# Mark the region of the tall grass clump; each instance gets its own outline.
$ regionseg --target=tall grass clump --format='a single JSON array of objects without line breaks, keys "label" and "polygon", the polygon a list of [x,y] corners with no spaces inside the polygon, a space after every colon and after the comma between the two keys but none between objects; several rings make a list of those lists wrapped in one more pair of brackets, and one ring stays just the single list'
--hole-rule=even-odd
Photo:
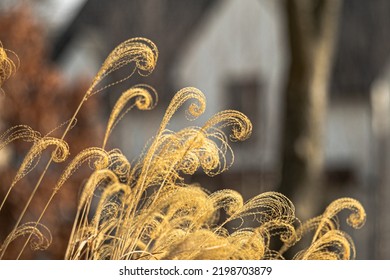
[{"label": "tall grass clump", "polygon": [[[11,191],[18,186],[18,182],[32,171],[46,151],[51,148],[51,154],[42,173],[38,177],[29,199],[12,230],[1,244],[0,259],[14,242],[23,242],[16,258],[20,258],[28,245],[35,250],[46,249],[52,241],[49,231],[41,222],[49,206],[64,184],[81,165],[88,164],[93,170],[80,191],[76,215],[64,258],[73,260],[124,259],[283,259],[287,251],[298,244],[303,236],[311,236],[310,244],[296,252],[293,259],[350,259],[355,257],[355,247],[350,236],[340,229],[337,214],[345,208],[351,212],[347,220],[350,227],[359,228],[365,223],[365,212],[360,203],[352,198],[341,198],[331,203],[320,216],[302,222],[296,217],[293,203],[285,196],[276,192],[261,193],[246,202],[238,191],[226,189],[211,193],[200,185],[187,183],[184,177],[201,170],[211,177],[228,170],[235,160],[230,141],[242,141],[251,136],[252,123],[243,113],[233,110],[225,110],[214,115],[201,126],[190,126],[177,131],[168,130],[168,123],[179,109],[185,108],[189,120],[197,119],[205,110],[207,100],[200,90],[190,87],[178,91],[170,103],[154,137],[139,158],[131,162],[117,149],[110,150],[106,149],[112,130],[130,109],[151,110],[157,105],[157,92],[152,87],[143,84],[134,86],[122,93],[111,112],[101,146],[84,149],[72,158],[55,184],[41,214],[35,221],[22,223],[30,204],[51,164],[63,162],[69,157],[71,148],[65,140],[85,102],[94,95],[129,78],[134,74],[149,75],[156,66],[158,55],[157,47],[149,39],[135,38],[124,42],[114,49],[107,58],[72,116],[67,122],[61,137],[43,136],[29,127],[22,125],[11,128],[0,136],[0,149],[16,140],[23,140],[31,143],[31,147],[22,162],[5,196],[1,201],[0,212]],[[14,64],[1,55],[1,83],[5,81],[15,69]],[[103,81],[107,76],[123,67],[129,68],[128,75],[117,81],[104,85]]]}]

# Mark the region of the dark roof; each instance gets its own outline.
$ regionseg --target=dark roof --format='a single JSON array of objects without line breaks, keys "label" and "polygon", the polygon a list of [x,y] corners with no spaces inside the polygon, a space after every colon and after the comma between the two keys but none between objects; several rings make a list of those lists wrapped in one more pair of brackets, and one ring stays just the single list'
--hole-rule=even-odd
[{"label": "dark roof", "polygon": [[[99,46],[104,56],[119,43],[129,38],[141,36],[146,37],[154,41],[159,48],[160,54],[158,65],[162,73],[166,73],[170,68],[175,56],[179,53],[180,49],[207,12],[218,0],[188,0],[184,1],[170,0],[161,1],[147,0],[92,0],[88,0],[68,28],[58,36],[54,45],[52,55],[53,59],[59,58],[73,38],[84,30],[97,29],[104,33],[106,46]],[[340,21],[340,26],[335,54],[334,70],[332,74],[331,91],[334,96],[343,95],[358,95],[367,96],[372,82],[381,74],[389,60],[390,48],[390,0],[344,0]],[[161,82],[165,78],[165,83],[169,82],[166,76],[157,78]]]},{"label": "dark roof", "polygon": [[84,5],[78,14],[68,27],[55,40],[52,55],[53,59],[57,59],[63,53],[70,41],[82,31],[88,29],[100,30],[104,34],[109,51],[119,43],[129,38],[142,36],[150,39],[156,43],[160,48],[164,48],[171,53],[175,51],[175,46],[180,45],[191,32],[190,32],[202,18],[205,13],[217,0],[188,0],[184,1],[170,0],[159,1],[151,0],[92,0],[88,0]]},{"label": "dark roof", "polygon": [[[171,75],[172,64],[190,36],[207,12],[218,0],[187,0],[183,1],[171,0],[158,1],[152,0],[88,0],[73,21],[55,41],[52,56],[54,60],[59,59],[70,42],[76,37],[82,35],[83,31],[98,30],[104,42],[98,49],[102,56],[102,62],[110,51],[120,43],[130,38],[137,37],[144,37],[153,41],[157,46],[160,52],[156,69],[152,76],[146,77],[132,76],[132,83],[146,83],[155,87],[159,93],[160,104],[166,102],[174,93],[173,83]],[[115,79],[115,73],[111,77]]]}]

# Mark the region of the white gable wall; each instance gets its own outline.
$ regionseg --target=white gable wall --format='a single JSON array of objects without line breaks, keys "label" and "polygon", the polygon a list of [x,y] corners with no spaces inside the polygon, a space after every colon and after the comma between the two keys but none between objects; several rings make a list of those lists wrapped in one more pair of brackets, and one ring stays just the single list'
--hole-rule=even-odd
[{"label": "white gable wall", "polygon": [[[174,75],[178,84],[178,88],[190,85],[201,89],[207,97],[207,104],[206,115],[209,116],[223,109],[229,109],[224,88],[228,79],[244,79],[249,76],[257,76],[262,86],[262,90],[258,106],[264,108],[266,112],[259,112],[263,119],[258,122],[263,129],[265,135],[261,135],[258,147],[246,147],[244,142],[239,149],[235,148],[237,165],[244,168],[272,165],[277,157],[276,153],[278,141],[279,105],[280,96],[283,85],[282,80],[286,64],[285,47],[280,1],[268,0],[249,0],[243,1],[227,0],[219,3],[210,13],[200,29],[195,33],[188,49],[180,58]],[[261,127],[254,127],[254,131],[260,131]]]}]

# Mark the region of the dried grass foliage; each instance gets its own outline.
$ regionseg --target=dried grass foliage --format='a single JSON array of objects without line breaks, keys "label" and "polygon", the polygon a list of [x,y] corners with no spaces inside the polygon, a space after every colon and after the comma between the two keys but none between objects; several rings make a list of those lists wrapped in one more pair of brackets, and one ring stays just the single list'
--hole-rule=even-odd
[{"label": "dried grass foliage", "polygon": [[[3,83],[13,75],[16,71],[18,67],[19,63],[17,55],[12,51],[7,49],[4,49],[2,44],[0,40],[0,89],[2,92],[2,87]],[[16,61],[15,61],[9,57],[10,53],[13,56]]]},{"label": "dried grass foliage", "polygon": [[[74,156],[53,188],[51,196],[37,221],[20,224],[21,218],[0,246],[1,258],[12,243],[22,236],[27,236],[19,258],[29,243],[32,249],[45,249],[51,242],[50,232],[41,224],[41,220],[53,198],[62,186],[83,163],[88,163],[93,170],[80,193],[76,215],[65,257],[67,259],[284,259],[283,254],[309,232],[314,234],[310,245],[295,255],[294,259],[349,259],[354,257],[355,249],[352,239],[338,227],[337,213],[345,209],[352,211],[347,221],[352,227],[359,228],[365,223],[365,212],[360,203],[352,198],[342,198],[331,203],[322,215],[303,223],[296,217],[293,203],[284,195],[274,192],[262,193],[245,202],[240,193],[228,189],[210,193],[199,185],[185,183],[184,174],[193,174],[199,169],[211,176],[227,171],[234,161],[234,155],[229,141],[245,141],[252,133],[252,123],[242,112],[231,110],[220,111],[201,126],[190,126],[177,131],[168,130],[168,125],[171,119],[180,108],[185,107],[188,119],[192,120],[198,117],[205,111],[206,101],[204,94],[196,88],[185,88],[177,92],[169,105],[153,140],[144,153],[133,164],[117,149],[107,151],[105,147],[116,124],[132,109],[149,110],[155,107],[158,98],[155,90],[148,85],[137,85],[124,92],[118,100],[111,113],[101,147],[90,147]],[[149,75],[156,66],[158,55],[157,47],[149,40],[142,38],[133,38],[119,45],[106,59],[61,136],[57,138],[48,136],[41,137],[39,133],[26,126],[13,127],[0,136],[0,149],[18,139],[33,143],[9,189],[10,193],[22,178],[31,172],[44,152],[52,146],[50,159],[36,184],[32,197],[52,162],[62,162],[69,156],[71,147],[66,144],[65,139],[84,103],[95,94],[127,79],[137,72],[142,75]],[[105,77],[122,67],[130,67],[129,75],[118,81],[98,87]],[[273,248],[272,243],[275,238],[282,242],[281,248]],[[227,230],[227,224],[235,224],[234,230]],[[225,213],[226,219],[221,221],[221,212]]]}]

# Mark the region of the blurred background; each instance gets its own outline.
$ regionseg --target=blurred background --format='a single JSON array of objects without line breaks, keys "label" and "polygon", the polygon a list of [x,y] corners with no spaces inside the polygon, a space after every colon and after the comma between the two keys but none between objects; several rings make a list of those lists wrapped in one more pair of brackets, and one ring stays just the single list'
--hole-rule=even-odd
[{"label": "blurred background", "polygon": [[[232,144],[235,155],[234,165],[226,173],[210,178],[200,172],[187,179],[211,190],[230,188],[239,190],[246,200],[262,192],[274,190],[286,194],[296,206],[298,216],[303,220],[321,213],[330,202],[337,198],[346,196],[358,199],[367,211],[367,222],[361,230],[351,230],[342,222],[342,227],[354,238],[358,259],[390,259],[390,175],[388,171],[390,159],[390,0],[329,0],[245,0],[160,0],[110,0],[52,0],[18,1],[2,0],[0,4],[0,40],[5,48],[15,51],[20,60],[20,66],[15,76],[5,83],[0,98],[0,132],[16,124],[26,124],[45,135],[71,117],[90,82],[111,50],[124,40],[134,37],[147,37],[156,44],[160,53],[155,71],[148,77],[137,76],[89,100],[68,138],[73,156],[83,148],[101,144],[108,114],[122,91],[132,85],[143,83],[153,86],[159,94],[159,105],[151,112],[130,112],[114,130],[109,148],[119,147],[131,161],[139,156],[148,140],[153,136],[174,93],[186,86],[198,87],[207,97],[207,109],[199,124],[220,110],[237,108],[253,121],[253,134],[246,142]],[[52,231],[54,241],[49,250],[42,252],[26,252],[23,258],[62,259],[74,215],[78,192],[89,170],[80,170],[62,190],[43,221]],[[36,178],[32,175],[18,186],[0,216],[0,241],[4,238],[28,197]],[[4,194],[29,146],[24,143],[16,143],[0,152],[0,198]],[[44,187],[36,197],[26,220],[32,220],[45,202],[48,191],[60,175],[61,167],[47,175]],[[193,124],[179,114],[172,120],[169,128],[176,129]],[[120,73],[109,78],[116,80],[124,75]]]}]

